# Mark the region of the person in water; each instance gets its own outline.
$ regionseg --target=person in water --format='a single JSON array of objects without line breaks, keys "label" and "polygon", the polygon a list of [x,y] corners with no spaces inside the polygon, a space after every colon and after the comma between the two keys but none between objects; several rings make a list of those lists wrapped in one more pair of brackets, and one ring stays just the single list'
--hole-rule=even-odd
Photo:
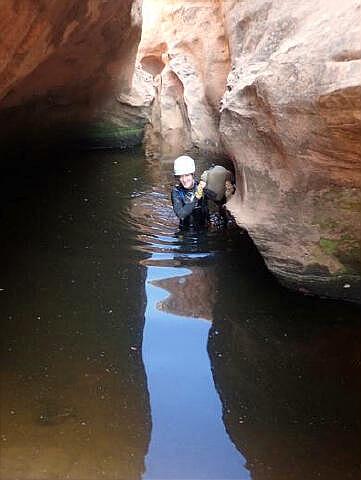
[{"label": "person in water", "polygon": [[206,228],[208,225],[209,217],[207,197],[204,194],[204,189],[207,184],[203,181],[198,182],[194,175],[195,169],[195,162],[191,157],[184,155],[177,158],[174,163],[174,174],[180,183],[173,187],[171,194],[171,198],[174,212],[180,221],[180,229],[185,230],[191,229],[198,230]]}]

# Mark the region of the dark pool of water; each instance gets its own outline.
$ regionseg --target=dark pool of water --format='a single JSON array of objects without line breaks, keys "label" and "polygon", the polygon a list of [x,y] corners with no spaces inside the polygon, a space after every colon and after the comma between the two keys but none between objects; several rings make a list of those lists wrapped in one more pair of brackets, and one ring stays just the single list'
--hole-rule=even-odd
[{"label": "dark pool of water", "polygon": [[246,479],[263,480],[300,479],[360,479],[360,307],[303,297],[282,289],[267,272],[250,239],[237,230],[193,236],[177,234],[177,222],[170,207],[169,192],[172,181],[171,164],[147,164],[139,152],[48,155],[41,159],[32,155],[2,167],[0,309],[2,329],[1,354],[1,403],[0,476],[1,480],[68,479],[74,480],[109,479]]}]

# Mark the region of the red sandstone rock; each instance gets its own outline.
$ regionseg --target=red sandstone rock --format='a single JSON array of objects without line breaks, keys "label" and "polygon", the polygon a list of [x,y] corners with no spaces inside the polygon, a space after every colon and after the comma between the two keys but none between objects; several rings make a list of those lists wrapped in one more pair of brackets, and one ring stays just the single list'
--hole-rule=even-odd
[{"label": "red sandstone rock", "polygon": [[223,1],[226,29],[230,47],[232,66],[222,104],[221,131],[226,149],[234,160],[238,178],[238,194],[228,205],[239,224],[246,227],[263,255],[269,268],[287,285],[302,287],[313,293],[357,300],[361,301],[361,26],[361,5],[359,1],[349,0],[342,2],[269,2],[264,0],[255,2]]},{"label": "red sandstone rock", "polygon": [[173,157],[185,151],[198,150],[212,155],[219,154],[222,150],[219,137],[219,102],[223,94],[229,67],[229,55],[227,41],[224,34],[220,1],[195,1],[165,0],[161,2],[157,0],[145,0],[143,4],[143,13],[144,19],[142,39],[138,57],[144,68],[154,76],[158,88],[152,114],[152,127],[147,137],[148,148],[155,156]]},{"label": "red sandstone rock", "polygon": [[0,109],[3,119],[2,126],[15,125],[17,129],[31,117],[30,123],[47,126],[53,122],[73,123],[77,121],[106,120],[122,125],[122,104],[116,99],[129,90],[141,28],[140,0],[123,0],[119,2],[101,2],[97,0],[70,0],[65,2],[32,0],[4,0],[1,4],[0,33]]},{"label": "red sandstone rock", "polygon": [[[221,153],[218,129],[226,151],[233,160],[236,169],[238,189],[229,206],[238,223],[247,229],[264,257],[269,268],[285,284],[311,293],[361,301],[361,28],[361,5],[359,0],[300,2],[256,0],[167,1],[145,0],[146,20],[140,51],[143,67],[160,78],[152,117],[153,127],[147,137],[149,149],[168,156],[198,148],[209,153]],[[221,123],[218,127],[218,107],[226,73],[228,78],[221,104]],[[229,51],[231,67],[227,64]]]},{"label": "red sandstone rock", "polygon": [[[149,151],[168,156],[174,156],[185,151],[199,150],[214,155],[222,152],[221,137],[225,149],[234,160],[237,176],[238,191],[228,206],[239,224],[247,228],[270,268],[284,283],[312,293],[361,301],[361,5],[359,0],[318,0],[314,2],[250,0],[187,0],[145,0],[145,26],[139,58],[144,68],[156,78],[156,98],[153,104],[152,125],[147,134]],[[12,128],[101,120],[119,125],[141,122],[151,102],[151,87],[148,80],[148,96],[139,95],[139,82],[132,90],[130,83],[140,31],[139,1],[107,2],[70,0],[66,2],[31,0],[4,0],[1,5],[0,33],[0,117],[3,133]],[[221,116],[218,107],[223,94]],[[138,81],[147,82],[141,74]]]}]

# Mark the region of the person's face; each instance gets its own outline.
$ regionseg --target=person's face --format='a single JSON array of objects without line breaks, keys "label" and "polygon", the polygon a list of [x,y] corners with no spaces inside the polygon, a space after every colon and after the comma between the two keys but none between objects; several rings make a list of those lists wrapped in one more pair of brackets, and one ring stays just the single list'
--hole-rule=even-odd
[{"label": "person's face", "polygon": [[194,183],[194,179],[193,174],[184,174],[179,177],[179,179],[181,183],[184,188],[189,189],[193,187]]}]

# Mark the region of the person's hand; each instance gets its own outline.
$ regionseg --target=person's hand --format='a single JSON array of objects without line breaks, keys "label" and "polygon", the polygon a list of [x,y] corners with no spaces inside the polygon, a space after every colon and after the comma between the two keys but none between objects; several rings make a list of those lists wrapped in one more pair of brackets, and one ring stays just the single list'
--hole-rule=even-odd
[{"label": "person's hand", "polygon": [[202,188],[203,190],[206,186],[206,182],[202,180],[199,182],[199,186],[203,187]]},{"label": "person's hand", "polygon": [[198,200],[202,198],[204,194],[203,190],[206,183],[201,181],[198,185],[197,188],[195,195],[195,196]]}]

